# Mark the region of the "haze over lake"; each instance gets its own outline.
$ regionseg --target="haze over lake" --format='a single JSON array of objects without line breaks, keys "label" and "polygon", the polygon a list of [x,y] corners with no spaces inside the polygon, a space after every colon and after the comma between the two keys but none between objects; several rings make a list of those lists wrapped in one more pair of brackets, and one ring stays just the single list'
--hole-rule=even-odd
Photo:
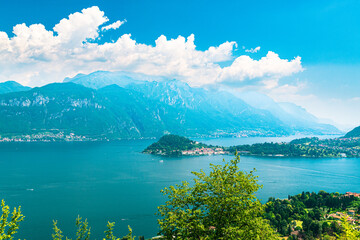
[{"label": "haze over lake", "polygon": [[[167,186],[177,184],[184,180],[191,181],[191,172],[203,169],[208,172],[210,163],[221,164],[223,158],[231,160],[232,156],[209,156],[172,158],[141,154],[141,150],[156,140],[139,140],[135,141],[60,143],[0,143],[0,194],[11,207],[21,205],[23,212],[26,217],[20,228],[18,238],[35,239],[47,239],[51,237],[52,219],[57,219],[59,226],[67,234],[75,231],[74,223],[77,215],[88,218],[93,236],[98,240],[103,234],[107,221],[116,221],[115,231],[116,235],[125,235],[129,224],[137,235],[153,236],[157,235],[156,207],[165,201],[159,190]],[[248,157],[243,156],[241,168],[248,171],[256,167],[260,182],[264,187],[257,195],[263,202],[272,196],[281,198],[307,191],[315,191],[324,190],[330,192],[360,191],[360,159],[344,158],[331,159]],[[290,140],[282,138],[247,138],[237,139],[226,138],[222,139],[201,139],[202,142],[227,146],[237,144],[271,141]]]}]

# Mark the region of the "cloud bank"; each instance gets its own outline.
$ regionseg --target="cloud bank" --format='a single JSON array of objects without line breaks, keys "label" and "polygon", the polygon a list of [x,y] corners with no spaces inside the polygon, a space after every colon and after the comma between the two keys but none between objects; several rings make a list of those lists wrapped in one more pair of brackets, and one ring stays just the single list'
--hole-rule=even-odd
[{"label": "cloud bank", "polygon": [[[204,51],[197,50],[195,44],[195,38],[193,34],[187,37],[180,36],[175,39],[169,39],[162,35],[156,40],[154,45],[150,45],[139,43],[132,39],[131,34],[124,34],[115,41],[99,43],[99,34],[118,29],[125,22],[119,20],[109,25],[105,25],[109,20],[99,8],[94,6],[72,14],[60,21],[52,30],[48,30],[41,24],[35,24],[28,26],[24,23],[13,26],[13,36],[9,36],[4,32],[0,32],[0,81],[14,80],[28,86],[40,86],[52,82],[58,82],[69,76],[73,76],[78,73],[89,73],[97,70],[120,71],[120,70],[174,78],[187,82],[193,86],[211,85],[212,84],[233,85],[246,83],[251,84],[264,84],[271,82],[276,83],[278,79],[299,72],[303,70],[300,56],[290,60],[281,58],[275,53],[270,51],[258,61],[246,55],[235,57],[234,52],[237,47],[237,42],[228,41],[216,46],[212,46]],[[221,67],[221,62],[231,62],[225,67]],[[261,47],[251,50],[255,53]]]}]

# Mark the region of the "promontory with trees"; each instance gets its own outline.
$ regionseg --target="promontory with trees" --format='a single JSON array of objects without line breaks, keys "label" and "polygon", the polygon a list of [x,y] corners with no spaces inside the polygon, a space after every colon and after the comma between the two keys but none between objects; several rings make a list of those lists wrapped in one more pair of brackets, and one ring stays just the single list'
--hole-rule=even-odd
[{"label": "promontory with trees", "polygon": [[[165,188],[160,192],[167,198],[164,204],[158,207],[158,213],[159,235],[151,239],[169,239],[227,240],[242,239],[246,240],[297,239],[309,240],[314,239],[336,239],[351,240],[360,239],[359,223],[360,209],[360,194],[354,193],[341,194],[337,193],[327,193],[323,191],[316,193],[304,192],[295,196],[290,196],[285,200],[271,198],[263,205],[256,196],[256,192],[262,187],[258,182],[257,177],[253,171],[247,172],[240,170],[240,158],[237,154],[235,158],[220,165],[211,165],[211,170],[208,174],[202,171],[193,173],[195,179],[190,183],[185,181],[179,184]],[[24,219],[21,208],[15,208],[11,214],[10,209],[3,200],[1,204],[2,213],[0,217],[0,240],[13,239]],[[91,240],[91,231],[88,221],[78,217],[75,222],[76,227],[73,236],[76,240]],[[121,238],[115,237],[114,232],[115,223],[107,222],[107,229],[104,233],[104,240],[136,240],[130,227],[127,235]],[[61,223],[54,221],[51,239],[56,240],[68,239],[59,227]],[[136,239],[145,239],[143,236]]]},{"label": "promontory with trees", "polygon": [[220,154],[224,154],[228,153],[224,147],[208,145],[191,140],[185,137],[169,134],[162,137],[156,142],[147,147],[143,152],[144,153],[159,155],[171,156],[192,155],[203,155]]},{"label": "promontory with trees", "polygon": [[191,140],[187,138],[175,135],[166,135],[160,138],[158,142],[152,144],[143,151],[145,153],[160,155],[178,156],[187,155],[201,155],[224,154],[233,154],[237,152],[241,155],[270,156],[275,157],[328,157],[332,158],[339,157],[360,157],[360,128],[355,128],[354,130],[348,133],[344,137],[328,139],[320,139],[316,137],[296,139],[290,142],[272,143],[258,143],[250,145],[242,145],[227,147],[208,145]]}]

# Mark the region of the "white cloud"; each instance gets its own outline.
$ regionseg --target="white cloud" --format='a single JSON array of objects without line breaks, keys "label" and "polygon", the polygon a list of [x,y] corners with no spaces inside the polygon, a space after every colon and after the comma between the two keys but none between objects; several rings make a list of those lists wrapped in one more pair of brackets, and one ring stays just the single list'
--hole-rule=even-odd
[{"label": "white cloud", "polygon": [[256,47],[254,50],[253,48],[249,49],[245,49],[245,52],[253,53],[257,53],[256,52],[260,51],[260,46]]},{"label": "white cloud", "polygon": [[126,22],[126,20],[122,21],[119,20],[113,23],[108,25],[101,28],[102,31],[106,31],[111,29],[115,30],[117,29]]},{"label": "white cloud", "polygon": [[75,47],[80,45],[88,39],[94,39],[98,37],[99,26],[103,24],[108,21],[108,17],[104,16],[104,12],[100,11],[98,7],[96,6],[90,8],[84,9],[80,12],[68,15],[70,16],[66,19],[62,19],[59,23],[54,26],[54,31],[58,33],[59,43],[71,43],[71,46]]},{"label": "white cloud", "polygon": [[[95,6],[72,14],[67,18],[62,19],[52,30],[48,30],[41,24],[30,25],[22,24],[14,26],[13,31],[14,35],[9,37],[5,32],[0,32],[0,81],[14,80],[26,85],[39,86],[52,82],[61,81],[68,76],[72,76],[80,72],[89,73],[98,70],[106,70],[113,71],[122,70],[145,73],[151,75],[160,75],[185,81],[194,86],[209,84],[234,84],[245,82],[252,84],[261,84],[272,87],[267,80],[272,79],[273,86],[279,78],[291,75],[302,70],[301,58],[297,57],[291,60],[281,59],[276,53],[270,52],[259,60],[255,60],[246,55],[234,57],[233,53],[237,46],[237,42],[225,42],[217,46],[211,46],[206,51],[197,50],[195,44],[195,38],[193,34],[187,37],[179,36],[174,39],[168,39],[163,35],[156,39],[154,46],[138,43],[128,34],[124,34],[114,42],[97,43],[97,39],[101,30],[116,29],[122,25],[121,20],[103,27],[101,26],[109,20],[99,8]],[[230,61],[230,66],[222,67],[220,62]]]},{"label": "white cloud", "polygon": [[242,81],[246,79],[258,79],[269,78],[273,80],[276,79],[294,74],[303,70],[301,63],[301,58],[297,57],[292,60],[281,59],[276,53],[269,51],[265,57],[263,57],[259,60],[255,60],[245,55],[240,56],[234,60],[234,62],[228,67],[224,67],[221,72],[218,78],[220,82],[224,81],[229,82],[237,82]]}]

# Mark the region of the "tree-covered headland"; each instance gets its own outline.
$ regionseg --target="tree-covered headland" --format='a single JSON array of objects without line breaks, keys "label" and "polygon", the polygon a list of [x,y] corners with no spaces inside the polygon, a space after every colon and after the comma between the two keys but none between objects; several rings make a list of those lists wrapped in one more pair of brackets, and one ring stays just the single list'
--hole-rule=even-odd
[{"label": "tree-covered headland", "polygon": [[172,134],[162,136],[157,142],[156,142],[147,147],[143,152],[144,153],[159,155],[171,156],[192,155],[218,154],[222,154],[227,153],[223,147],[208,145],[195,141],[191,140],[188,138]]},{"label": "tree-covered headland", "polygon": [[258,143],[250,145],[247,144],[228,147],[214,146],[208,145],[191,140],[185,137],[174,135],[165,135],[157,141],[146,148],[143,152],[151,154],[170,156],[193,155],[220,154],[233,154],[237,152],[241,155],[246,155],[280,157],[311,157],[316,158],[321,157],[325,158],[348,157],[360,157],[360,138],[344,138],[320,139],[316,137],[296,139],[290,142],[272,143]]},{"label": "tree-covered headland", "polygon": [[249,145],[242,145],[230,147],[227,151],[232,152],[238,151],[241,155],[272,156],[299,157],[360,157],[360,138],[343,138],[325,139],[321,139],[315,137],[311,138],[306,138],[296,139],[288,143],[260,143]]}]

